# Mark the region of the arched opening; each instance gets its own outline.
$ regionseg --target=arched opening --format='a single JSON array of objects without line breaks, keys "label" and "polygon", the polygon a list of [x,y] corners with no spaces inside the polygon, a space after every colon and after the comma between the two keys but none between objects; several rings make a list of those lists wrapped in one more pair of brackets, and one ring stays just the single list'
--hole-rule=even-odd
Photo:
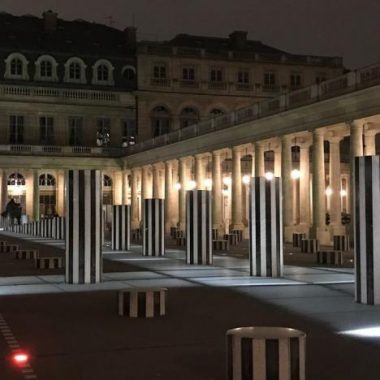
[{"label": "arched opening", "polygon": [[12,199],[17,203],[19,203],[25,213],[26,197],[26,191],[25,187],[26,183],[24,176],[19,173],[15,172],[17,173],[13,173],[8,177],[7,186],[8,202]]},{"label": "arched opening", "polygon": [[104,176],[103,174],[103,205],[112,205],[113,203],[113,191],[112,193],[113,182],[111,177],[105,174]]},{"label": "arched opening", "polygon": [[40,204],[40,216],[43,218],[49,217],[53,217],[56,213],[56,180],[54,176],[48,173],[44,173],[39,176]]},{"label": "arched opening", "polygon": [[160,106],[156,106],[153,110],[151,114],[151,119],[153,136],[156,137],[170,132],[171,121],[171,117],[169,112],[166,107]]},{"label": "arched opening", "polygon": [[184,107],[180,114],[180,127],[183,128],[187,127],[194,124],[198,123],[199,119],[199,111],[191,107]]},{"label": "arched opening", "polygon": [[220,116],[222,116],[225,112],[222,110],[217,108],[213,108],[209,113],[210,117],[213,118]]}]

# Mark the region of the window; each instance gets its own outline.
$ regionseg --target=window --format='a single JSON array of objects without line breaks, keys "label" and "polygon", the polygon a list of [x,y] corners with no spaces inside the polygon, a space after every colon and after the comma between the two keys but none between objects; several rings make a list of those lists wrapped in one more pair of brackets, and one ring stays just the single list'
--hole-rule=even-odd
[{"label": "window", "polygon": [[249,73],[248,71],[239,71],[238,73],[237,80],[238,84],[249,84],[250,80]]},{"label": "window", "polygon": [[103,186],[106,187],[112,187],[112,178],[107,175],[103,175]]},{"label": "window", "polygon": [[193,108],[189,107],[186,107],[181,111],[180,116],[180,128],[184,128],[193,124],[196,124],[199,120],[199,114],[197,110]]},{"label": "window", "polygon": [[274,72],[268,72],[264,73],[264,87],[269,88],[274,88],[276,84],[276,77]]},{"label": "window", "polygon": [[291,88],[297,88],[301,87],[302,83],[301,75],[299,74],[291,74],[290,77],[290,84]]},{"label": "window", "polygon": [[156,79],[166,79],[167,75],[166,70],[166,65],[162,64],[155,64],[153,68],[153,78]]},{"label": "window", "polygon": [[98,146],[104,146],[109,144],[110,142],[110,119],[106,118],[98,118],[97,121],[97,133],[96,138],[97,138],[96,142]]},{"label": "window", "polygon": [[195,69],[192,67],[184,67],[182,70],[182,79],[186,81],[194,81],[195,79]]},{"label": "window", "polygon": [[97,80],[100,81],[108,81],[109,79],[109,74],[108,67],[105,65],[99,65],[97,69]]},{"label": "window", "polygon": [[49,145],[53,145],[54,143],[54,121],[53,117],[49,117],[43,116],[44,117],[40,117],[40,140],[41,144]]},{"label": "window", "polygon": [[36,65],[35,77],[34,78],[35,80],[44,81],[58,81],[57,72],[56,70],[57,64],[55,60],[52,56],[46,55],[39,57],[35,63]]},{"label": "window", "polygon": [[46,173],[44,173],[39,176],[39,185],[42,186],[54,186],[56,185],[56,181],[54,176],[50,174]]},{"label": "window", "polygon": [[134,119],[121,120],[122,145],[124,147],[126,147],[130,145],[134,145],[137,132],[136,120]]},{"label": "window", "polygon": [[56,196],[55,192],[52,194],[40,194],[40,213],[41,217],[52,217],[57,214],[56,213]]},{"label": "window", "polygon": [[107,60],[102,59],[102,60],[97,61],[93,67],[93,77],[92,84],[109,85],[113,85],[114,83],[113,72],[114,68],[111,63]]},{"label": "window", "polygon": [[9,120],[9,143],[12,144],[23,144],[24,140],[23,138],[24,124],[24,117],[19,115],[10,115]]},{"label": "window", "polygon": [[8,177],[8,181],[7,184],[11,186],[25,186],[25,179],[21,174],[17,173],[13,173]]},{"label": "window", "polygon": [[210,114],[211,118],[217,117],[222,115],[225,113],[222,110],[215,108],[211,110],[209,114]]},{"label": "window", "polygon": [[21,60],[22,59],[17,58],[13,58],[10,65],[10,71],[12,76],[22,76],[23,74],[23,64]]},{"label": "window", "polygon": [[51,78],[53,73],[53,69],[52,64],[50,61],[42,61],[40,65],[40,77],[43,78]]},{"label": "window", "polygon": [[19,79],[28,80],[29,78],[28,71],[27,66],[28,68],[28,62],[22,54],[18,53],[12,53],[6,58],[5,63],[6,64],[4,78],[7,79]]},{"label": "window", "polygon": [[211,68],[210,75],[210,81],[213,82],[222,82],[223,80],[223,74],[222,69],[216,68],[212,69]]},{"label": "window", "polygon": [[69,133],[69,145],[74,146],[78,146],[82,145],[82,131],[83,119],[80,117],[71,117],[68,119]]},{"label": "window", "polygon": [[74,62],[69,65],[69,79],[78,80],[82,79],[81,78],[81,67],[79,63],[78,62]]},{"label": "window", "polygon": [[123,76],[125,80],[130,82],[135,81],[136,75],[136,71],[134,67],[130,66],[125,66],[127,67],[123,68]]},{"label": "window", "polygon": [[169,112],[166,108],[162,106],[158,106],[153,109],[151,117],[152,127],[153,136],[155,137],[164,134],[168,133],[170,130],[171,118]]}]

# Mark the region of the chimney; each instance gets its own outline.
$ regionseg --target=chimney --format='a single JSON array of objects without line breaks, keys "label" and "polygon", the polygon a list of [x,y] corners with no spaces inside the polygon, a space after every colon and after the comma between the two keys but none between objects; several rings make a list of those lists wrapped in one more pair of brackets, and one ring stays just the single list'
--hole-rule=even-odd
[{"label": "chimney", "polygon": [[128,48],[132,48],[133,50],[136,46],[137,38],[137,28],[135,27],[128,27],[124,29],[125,34],[125,38],[126,42]]},{"label": "chimney", "polygon": [[229,35],[231,48],[236,49],[241,49],[245,47],[246,46],[247,38],[247,33],[249,32],[243,31],[234,31]]},{"label": "chimney", "polygon": [[57,16],[58,14],[50,10],[43,12],[44,31],[47,32],[55,32],[57,29]]}]

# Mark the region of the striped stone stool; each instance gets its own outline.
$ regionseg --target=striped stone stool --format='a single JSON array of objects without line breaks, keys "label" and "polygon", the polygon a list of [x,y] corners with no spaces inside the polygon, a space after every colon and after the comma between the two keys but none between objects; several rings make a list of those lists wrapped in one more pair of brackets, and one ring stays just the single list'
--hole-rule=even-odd
[{"label": "striped stone stool", "polygon": [[341,251],[348,251],[349,249],[349,236],[347,235],[336,235],[334,236],[333,237],[333,246],[334,250]]},{"label": "striped stone stool", "polygon": [[228,251],[229,249],[229,241],[227,240],[213,240],[212,245],[213,243],[213,250]]},{"label": "striped stone stool", "polygon": [[230,234],[225,234],[223,238],[228,241],[230,245],[235,246],[238,244],[239,240],[239,236],[236,234],[232,234],[232,233]]},{"label": "striped stone stool", "polygon": [[132,230],[132,238],[133,240],[137,240],[137,241],[142,239],[141,229],[134,229],[136,230]]},{"label": "striped stone stool", "polygon": [[293,233],[293,247],[301,247],[301,242],[302,240],[306,240],[306,234],[304,233]]},{"label": "striped stone stool", "polygon": [[186,246],[186,238],[184,237],[177,237],[176,240],[176,245],[179,246]]},{"label": "striped stone stool", "polygon": [[20,250],[19,249],[19,245],[15,244],[7,244],[0,246],[0,252],[7,253],[9,253]]},{"label": "striped stone stool", "polygon": [[170,227],[170,234],[171,238],[175,239],[176,238],[177,228],[178,227]]},{"label": "striped stone stool", "polygon": [[218,237],[218,229],[212,229],[212,240],[219,240]]},{"label": "striped stone stool", "polygon": [[121,316],[127,316],[131,318],[151,318],[157,316],[162,316],[166,314],[166,296],[167,288],[136,288],[134,289],[123,289],[118,292],[118,314]]},{"label": "striped stone stool", "polygon": [[178,238],[184,238],[185,236],[185,235],[184,231],[177,229],[176,232],[175,236],[176,240]]},{"label": "striped stone stool", "polygon": [[60,258],[54,257],[39,257],[35,259],[35,268],[40,269],[58,269],[63,268],[63,258],[59,257]]},{"label": "striped stone stool", "polygon": [[331,250],[329,251],[318,251],[317,254],[317,263],[320,264],[327,264],[340,266],[343,265],[343,261],[344,257],[342,251]]},{"label": "striped stone stool", "polygon": [[227,339],[227,380],[267,380],[271,379],[282,380],[305,380],[305,357],[306,335],[304,332],[290,328],[274,327],[242,327],[228,330],[226,335]]},{"label": "striped stone stool", "polygon": [[301,252],[304,253],[315,253],[319,251],[319,241],[316,239],[302,239],[301,242]]},{"label": "striped stone stool", "polygon": [[38,250],[20,250],[13,252],[14,258],[17,259],[24,260],[37,259],[38,257]]},{"label": "striped stone stool", "polygon": [[240,243],[238,242],[242,241],[243,237],[243,231],[241,230],[232,230],[231,233],[232,234],[237,236],[237,242]]}]

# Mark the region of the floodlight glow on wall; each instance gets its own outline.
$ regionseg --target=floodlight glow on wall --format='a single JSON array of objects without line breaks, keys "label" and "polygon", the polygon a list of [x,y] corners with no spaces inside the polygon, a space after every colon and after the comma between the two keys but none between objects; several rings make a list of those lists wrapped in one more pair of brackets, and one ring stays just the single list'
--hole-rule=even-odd
[{"label": "floodlight glow on wall", "polygon": [[174,187],[176,190],[180,190],[181,189],[181,185],[178,181],[177,183],[175,183]]},{"label": "floodlight glow on wall", "polygon": [[206,178],[204,182],[206,189],[211,189],[212,187],[212,179],[210,178]]},{"label": "floodlight glow on wall", "polygon": [[223,195],[227,197],[229,195],[229,191],[225,189],[222,191]]},{"label": "floodlight glow on wall", "polygon": [[268,172],[265,173],[265,176],[267,180],[273,180],[274,176],[273,172],[268,171]]},{"label": "floodlight glow on wall", "polygon": [[16,185],[8,185],[8,190],[9,194],[15,196],[19,196],[23,194],[25,190],[25,186],[21,185],[14,184]]},{"label": "floodlight glow on wall", "polygon": [[375,327],[371,327],[358,329],[343,331],[340,333],[342,334],[360,337],[377,338],[379,338],[380,336],[380,327],[376,326]]},{"label": "floodlight glow on wall", "polygon": [[195,189],[196,187],[196,182],[194,180],[190,180],[188,183],[188,189],[191,190]]},{"label": "floodlight glow on wall", "polygon": [[223,180],[224,185],[228,186],[231,185],[232,181],[231,177],[224,177]]},{"label": "floodlight glow on wall", "polygon": [[242,178],[242,180],[243,184],[248,185],[250,181],[250,178],[252,178],[248,175],[244,175]]},{"label": "floodlight glow on wall", "polygon": [[296,169],[293,169],[291,172],[291,178],[296,180],[297,179],[301,178],[300,177],[300,170]]},{"label": "floodlight glow on wall", "polygon": [[347,191],[343,189],[340,191],[341,198],[342,197],[346,197],[347,195]]},{"label": "floodlight glow on wall", "polygon": [[333,192],[331,188],[332,187],[327,187],[325,191],[325,193],[327,196],[331,196]]}]

